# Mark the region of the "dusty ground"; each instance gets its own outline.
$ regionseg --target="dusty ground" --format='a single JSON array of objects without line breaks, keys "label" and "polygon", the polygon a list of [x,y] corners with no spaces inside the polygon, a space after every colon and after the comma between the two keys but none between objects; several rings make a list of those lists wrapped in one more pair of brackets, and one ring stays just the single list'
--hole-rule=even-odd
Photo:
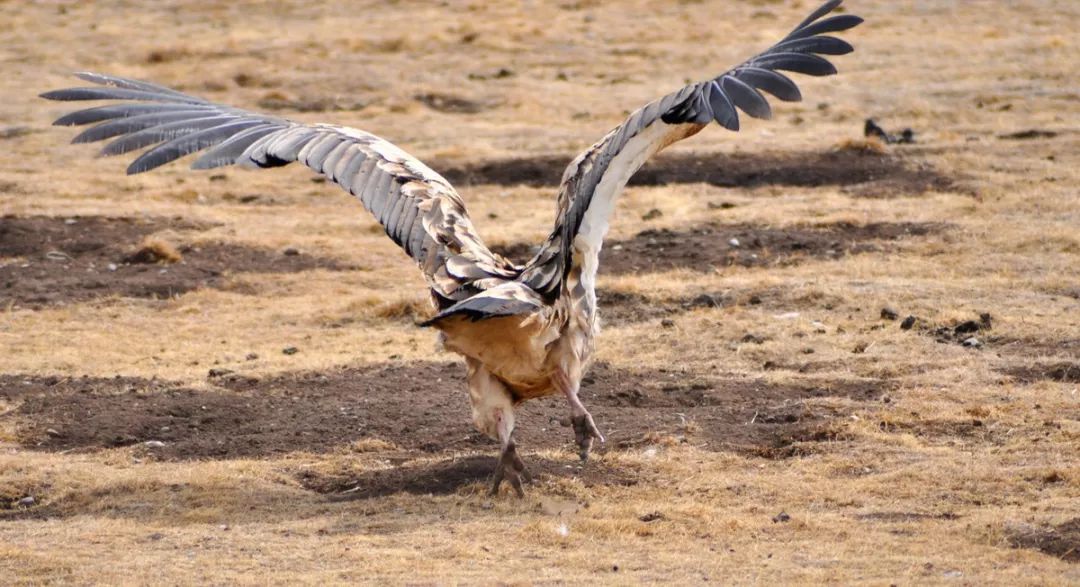
[{"label": "dusty ground", "polygon": [[[1075,2],[848,2],[868,22],[849,36],[858,52],[838,60],[840,77],[799,81],[807,102],[776,105],[774,121],[748,121],[737,135],[713,127],[643,168],[620,203],[602,264],[600,357],[581,394],[610,440],[584,467],[575,458],[559,401],[537,401],[523,408],[519,442],[537,478],[524,500],[484,495],[495,447],[470,427],[461,366],[415,324],[427,314],[421,278],[358,204],[299,169],[194,173],[177,164],[136,178],[48,123],[69,108],[35,99],[36,93],[74,83],[68,72],[89,69],[154,80],[211,98],[302,120],[346,123],[383,135],[432,164],[459,185],[485,238],[503,251],[523,257],[547,232],[561,166],[631,110],[689,80],[713,74],[779,38],[813,2],[540,2],[499,4],[177,2],[155,3],[6,3],[1,21],[0,204],[0,576],[16,584],[89,583],[679,583],[1080,584],[1080,133]],[[870,116],[890,132],[913,128],[916,144],[863,148],[863,121]]]}]

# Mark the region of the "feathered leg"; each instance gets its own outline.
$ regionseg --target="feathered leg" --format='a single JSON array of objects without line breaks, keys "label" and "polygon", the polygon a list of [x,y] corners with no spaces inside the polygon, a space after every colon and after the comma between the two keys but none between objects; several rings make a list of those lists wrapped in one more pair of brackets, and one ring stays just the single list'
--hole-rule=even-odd
[{"label": "feathered leg", "polygon": [[554,378],[554,382],[566,397],[571,409],[571,420],[575,433],[575,438],[580,450],[579,455],[582,461],[587,460],[594,438],[604,444],[605,439],[598,429],[591,415],[580,400],[578,396],[580,382],[573,380],[560,370]]},{"label": "feathered leg", "polygon": [[499,440],[502,446],[502,450],[494,474],[490,495],[496,495],[504,479],[509,481],[518,497],[524,497],[522,481],[532,482],[531,476],[517,452],[510,427],[503,424],[504,419],[500,419],[498,430]]},{"label": "feathered leg", "polygon": [[500,442],[502,449],[495,470],[490,494],[497,494],[502,481],[508,480],[518,497],[525,497],[521,481],[532,482],[531,476],[517,452],[513,437],[515,418],[513,407],[513,398],[502,382],[491,374],[479,361],[467,358],[469,392],[474,422],[480,431]]}]

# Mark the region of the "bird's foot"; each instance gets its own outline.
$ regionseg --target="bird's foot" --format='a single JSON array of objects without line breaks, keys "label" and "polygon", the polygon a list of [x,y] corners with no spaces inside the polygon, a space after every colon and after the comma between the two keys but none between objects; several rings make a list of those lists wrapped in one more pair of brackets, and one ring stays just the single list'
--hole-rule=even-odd
[{"label": "bird's foot", "polygon": [[511,440],[503,449],[495,469],[490,495],[496,495],[504,479],[509,481],[519,499],[524,497],[522,481],[532,483],[532,477],[516,450],[515,445]]},{"label": "bird's foot", "polygon": [[588,457],[594,438],[604,444],[605,439],[598,429],[591,415],[586,410],[583,413],[571,416],[571,421],[574,429],[576,441],[580,449],[579,454],[582,461],[586,461]]}]

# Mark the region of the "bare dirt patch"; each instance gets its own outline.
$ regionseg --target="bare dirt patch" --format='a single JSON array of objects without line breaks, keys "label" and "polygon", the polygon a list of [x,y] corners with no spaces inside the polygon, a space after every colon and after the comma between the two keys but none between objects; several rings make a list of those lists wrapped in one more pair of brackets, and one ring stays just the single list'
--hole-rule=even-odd
[{"label": "bare dirt patch", "polygon": [[342,270],[349,268],[334,260],[316,257],[297,251],[276,251],[230,243],[187,245],[173,242],[180,261],[170,263],[154,246],[147,247],[146,237],[167,229],[183,232],[203,230],[207,227],[178,218],[43,217],[6,217],[0,218],[0,304],[15,304],[36,308],[54,304],[74,303],[111,295],[142,298],[169,298],[198,288],[222,286],[230,273],[289,273],[318,268]]},{"label": "bare dirt patch", "polygon": [[1002,372],[1013,377],[1016,381],[1026,384],[1042,381],[1054,381],[1066,383],[1080,383],[1080,363],[1059,362],[1055,363],[1024,365],[1003,369]]},{"label": "bare dirt patch", "polygon": [[[930,191],[953,191],[957,189],[955,181],[923,163],[910,161],[900,156],[853,150],[830,150],[826,151],[747,153],[665,153],[649,162],[630,179],[629,186],[650,186],[693,183],[704,183],[724,187],[752,187],[775,185],[808,187],[829,186],[848,186],[854,195],[877,197],[891,197],[917,195]],[[434,165],[442,175],[455,184],[478,184],[556,186],[571,159],[560,155],[483,161],[474,163]]]},{"label": "bare dirt patch", "polygon": [[638,293],[600,288],[597,292],[599,312],[604,324],[627,324],[669,318],[701,308],[726,308],[736,306],[782,307],[786,310],[818,308],[828,310],[834,310],[845,302],[840,296],[812,293],[798,295],[782,288],[770,287],[756,288],[733,288],[720,291],[707,291],[683,296],[654,298]]},{"label": "bare dirt patch", "polygon": [[[25,446],[48,451],[87,450],[152,443],[145,449],[154,457],[167,460],[256,457],[299,451],[323,452],[349,449],[350,443],[367,440],[385,441],[396,449],[419,455],[495,448],[494,443],[473,429],[465,390],[464,369],[459,363],[420,362],[337,369],[326,373],[297,373],[263,381],[235,375],[216,390],[198,391],[165,382],[134,379],[0,377],[0,397],[19,406],[3,418],[15,418],[18,439]],[[843,397],[858,401],[877,401],[889,384],[872,381],[796,381],[778,385],[759,380],[660,370],[626,371],[598,363],[584,381],[582,397],[609,438],[606,450],[636,446],[666,438],[714,450],[728,450],[757,455],[784,456],[798,443],[833,439],[832,422],[841,412],[814,404],[814,398]],[[562,425],[568,409],[560,398],[523,403],[516,438],[524,450],[570,446],[573,432]]]},{"label": "bare dirt patch", "polygon": [[[686,269],[707,272],[726,266],[761,267],[782,266],[800,263],[808,259],[835,259],[850,255],[882,251],[907,238],[943,233],[950,228],[946,223],[893,223],[884,222],[867,224],[840,223],[784,228],[772,228],[749,224],[709,224],[684,230],[650,229],[624,240],[609,240],[601,251],[600,272],[618,274]],[[519,261],[528,260],[533,245],[515,244],[495,248],[500,254]]]},{"label": "bare dirt patch", "polygon": [[1035,526],[1027,524],[1018,524],[1008,527],[1006,531],[1006,537],[1010,545],[1016,548],[1025,548],[1037,550],[1049,555],[1074,563],[1080,562],[1080,518],[1074,518],[1057,526]]}]

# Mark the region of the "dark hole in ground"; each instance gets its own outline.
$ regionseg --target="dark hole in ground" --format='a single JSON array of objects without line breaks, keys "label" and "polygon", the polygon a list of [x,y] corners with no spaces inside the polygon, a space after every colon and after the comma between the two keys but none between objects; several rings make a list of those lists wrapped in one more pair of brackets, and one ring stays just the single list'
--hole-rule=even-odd
[{"label": "dark hole in ground", "polygon": [[1010,545],[1016,548],[1024,548],[1033,549],[1069,562],[1080,562],[1080,518],[1075,518],[1056,526],[1034,526],[1026,524],[1020,524],[1006,528],[1006,537]]},{"label": "dark hole in ground", "polygon": [[[0,397],[19,405],[2,418],[14,418],[19,441],[25,446],[49,451],[97,449],[162,441],[164,446],[144,449],[153,457],[168,460],[264,456],[299,451],[323,452],[344,449],[354,440],[379,439],[416,454],[451,453],[464,450],[495,450],[496,444],[473,429],[465,386],[463,366],[457,363],[419,362],[335,369],[324,373],[297,373],[261,381],[236,375],[223,383],[228,387],[200,392],[167,382],[134,379],[52,378],[0,375]],[[859,380],[805,381],[777,384],[760,380],[656,370],[626,371],[598,363],[585,379],[581,396],[608,438],[607,450],[647,443],[657,435],[675,437],[710,450],[732,450],[743,454],[786,456],[800,450],[799,443],[834,439],[833,427],[840,412],[808,400],[838,396],[858,401],[876,401],[890,384]],[[562,399],[553,397],[522,404],[515,439],[524,451],[572,446],[572,430],[559,424],[569,411]]]},{"label": "dark hole in ground", "polygon": [[[882,223],[863,224],[841,223],[801,227],[771,228],[747,224],[709,224],[684,230],[654,229],[643,231],[627,240],[607,240],[601,252],[600,273],[618,274],[686,269],[707,272],[726,266],[762,267],[794,264],[809,258],[835,259],[848,255],[886,250],[890,244],[911,237],[918,237],[945,232],[951,226],[943,223]],[[531,257],[532,245],[515,244],[492,248],[504,256],[522,262]]]},{"label": "dark hole in ground", "polygon": [[350,268],[336,261],[300,253],[293,254],[229,243],[212,243],[189,246],[171,242],[183,258],[177,263],[161,264],[136,254],[145,237],[166,229],[178,231],[204,230],[208,227],[177,218],[43,217],[6,217],[0,218],[0,258],[11,257],[0,265],[0,304],[14,303],[31,307],[84,301],[110,295],[144,298],[168,298],[194,289],[223,286],[229,273],[289,273],[317,268],[344,270]]},{"label": "dark hole in ground", "polygon": [[[659,155],[636,173],[628,183],[632,186],[649,186],[692,183],[705,183],[725,187],[753,187],[765,185],[780,185],[810,187],[830,185],[849,186],[854,194],[875,197],[918,195],[928,191],[947,191],[955,189],[954,181],[928,166],[907,161],[897,155],[884,155],[851,150],[828,151],[745,153],[668,153]],[[432,165],[453,184],[477,184],[557,186],[571,158],[561,156],[542,156],[529,158],[515,158],[457,165]]]},{"label": "dark hole in ground", "polygon": [[1069,383],[1080,383],[1080,363],[1059,362],[1059,363],[1025,365],[1003,369],[1002,372],[1012,377],[1019,382],[1026,384],[1045,380]]}]

